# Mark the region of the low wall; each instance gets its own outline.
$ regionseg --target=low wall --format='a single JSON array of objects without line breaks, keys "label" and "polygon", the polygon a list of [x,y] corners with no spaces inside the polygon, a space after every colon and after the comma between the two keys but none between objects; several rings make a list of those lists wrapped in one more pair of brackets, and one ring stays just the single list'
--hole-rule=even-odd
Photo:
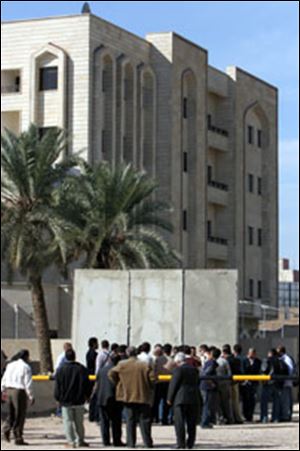
[{"label": "low wall", "polygon": [[[35,403],[33,406],[29,407],[28,414],[32,416],[43,415],[51,413],[55,413],[56,407],[56,403],[54,397],[54,382],[53,381],[49,382],[33,382],[33,390],[35,399]],[[1,414],[7,415],[7,405],[2,403],[1,408]]]},{"label": "low wall", "polygon": [[[1,339],[1,349],[4,351],[8,358],[10,358],[22,349],[28,349],[30,353],[30,357],[32,362],[39,362],[39,356],[38,343],[36,339]],[[55,339],[51,341],[52,352],[54,363],[59,355],[63,352],[63,344],[67,341],[71,340],[61,340]]]}]

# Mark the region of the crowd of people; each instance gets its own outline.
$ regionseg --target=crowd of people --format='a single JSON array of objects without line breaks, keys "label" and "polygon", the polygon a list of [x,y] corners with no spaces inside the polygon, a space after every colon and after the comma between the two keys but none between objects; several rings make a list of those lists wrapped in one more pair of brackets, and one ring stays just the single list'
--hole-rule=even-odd
[{"label": "crowd of people", "polygon": [[[139,348],[102,341],[100,346],[97,338],[93,337],[89,340],[85,366],[76,361],[76,354],[71,343],[65,343],[63,351],[56,363],[55,374],[55,398],[58,404],[57,415],[62,417],[68,448],[87,447],[84,425],[84,416],[87,402],[89,405],[89,421],[99,423],[103,446],[136,448],[138,424],[146,448],[153,448],[152,424],[174,425],[177,442],[176,449],[191,449],[195,446],[197,425],[204,429],[212,429],[217,424],[228,425],[254,422],[254,415],[259,393],[260,403],[260,422],[291,422],[293,413],[293,380],[283,378],[297,375],[296,363],[283,346],[270,350],[265,359],[260,360],[252,347],[245,356],[240,345],[231,346],[227,344],[220,349],[214,346],[201,345],[197,348],[188,346],[156,345],[152,348],[146,341]],[[8,403],[9,413],[3,429],[4,439],[8,442],[13,431],[16,445],[24,445],[23,431],[28,403],[33,404],[32,375],[29,363],[29,351],[21,351],[2,370],[1,391],[3,400]],[[260,383],[256,381],[235,382],[231,375],[261,375],[282,376],[282,378]],[[122,423],[126,422],[126,444],[122,434]],[[90,375],[96,376],[96,382],[91,381]],[[269,403],[272,408],[269,416]]]}]

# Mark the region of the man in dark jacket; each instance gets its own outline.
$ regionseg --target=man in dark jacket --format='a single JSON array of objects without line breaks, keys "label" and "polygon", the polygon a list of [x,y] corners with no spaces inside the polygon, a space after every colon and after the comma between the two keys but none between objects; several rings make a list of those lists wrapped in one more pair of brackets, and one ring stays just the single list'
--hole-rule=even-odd
[{"label": "man in dark jacket", "polygon": [[[174,416],[175,428],[177,439],[177,445],[176,449],[185,449],[187,444],[188,449],[193,449],[196,438],[196,430],[200,407],[199,378],[199,373],[197,369],[186,363],[186,357],[184,353],[178,353],[175,358],[175,362],[177,366],[173,373],[173,377],[170,384],[168,394],[168,404],[174,408]],[[186,441],[186,426],[187,424],[188,438],[186,443]]]},{"label": "man in dark jacket", "polygon": [[[243,396],[243,414],[247,422],[252,422],[253,420],[256,402],[257,391],[259,383],[254,381],[248,381],[244,383]],[[245,364],[245,371],[246,375],[261,375],[261,360],[257,358],[256,350],[254,348],[250,348]]]},{"label": "man in dark jacket", "polygon": [[[203,380],[200,385],[203,402],[203,407],[201,425],[202,429],[213,428],[213,425],[216,421],[217,397],[217,385],[216,381],[207,379],[209,380]],[[217,352],[216,348],[210,348],[206,353],[206,361],[203,368],[201,372],[201,376],[217,376],[217,371],[218,365],[216,361],[217,356]]]},{"label": "man in dark jacket", "polygon": [[99,409],[101,425],[101,433],[104,446],[111,446],[110,433],[110,424],[112,428],[113,444],[114,447],[119,447],[126,446],[121,442],[122,430],[122,416],[123,404],[116,401],[115,391],[115,386],[108,377],[108,374],[112,368],[116,366],[120,360],[120,356],[110,356],[110,363],[99,371],[97,377],[96,393],[97,397],[97,402]]},{"label": "man in dark jacket", "polygon": [[84,429],[84,405],[91,395],[92,385],[89,380],[89,374],[87,369],[82,365],[76,362],[76,356],[74,350],[68,350],[66,353],[66,362],[57,372],[55,380],[55,398],[62,407],[62,414],[65,432],[68,442],[66,447],[73,448],[76,446],[81,447],[87,446],[84,439],[85,432]]},{"label": "man in dark jacket", "polygon": [[[89,339],[88,345],[89,349],[86,355],[86,365],[89,372],[89,375],[95,375],[96,369],[96,362],[98,354],[99,344],[97,337],[93,337]],[[89,411],[89,421],[92,422],[99,422],[99,411],[98,409],[96,395],[92,395],[90,402]]]},{"label": "man in dark jacket", "polygon": [[[269,411],[268,413],[269,402],[272,402],[272,422],[279,422],[280,416],[280,396],[282,391],[283,383],[282,381],[276,381],[272,380],[268,382],[262,384],[261,403],[261,423],[268,423],[269,419]],[[281,375],[281,367],[278,354],[276,349],[272,349],[268,352],[268,356],[263,368],[262,369],[262,373],[266,375],[274,376]]]}]

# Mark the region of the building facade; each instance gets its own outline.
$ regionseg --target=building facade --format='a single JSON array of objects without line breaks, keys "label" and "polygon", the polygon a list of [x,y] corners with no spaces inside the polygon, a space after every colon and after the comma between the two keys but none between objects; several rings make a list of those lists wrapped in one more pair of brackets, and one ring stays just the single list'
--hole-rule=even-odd
[{"label": "building facade", "polygon": [[208,51],[172,32],[150,33],[143,39],[90,13],[80,15],[2,23],[1,114],[2,129],[7,128],[17,132],[27,129],[31,122],[38,124],[42,133],[50,127],[58,126],[67,129],[70,136],[69,152],[83,151],[84,158],[93,164],[106,159],[114,166],[127,161],[159,181],[158,197],[171,203],[175,209],[172,215],[175,232],[172,238],[174,247],[183,255],[183,268],[239,269],[239,297],[254,302],[242,307],[244,318],[260,318],[260,302],[277,306],[278,260],[278,189],[277,157],[278,153],[277,124],[278,93],[276,88],[237,67],[228,67],[224,73],[208,65]]},{"label": "building facade", "polygon": [[290,309],[299,309],[299,270],[295,270],[290,268],[290,261],[284,258],[279,260],[279,307]]}]

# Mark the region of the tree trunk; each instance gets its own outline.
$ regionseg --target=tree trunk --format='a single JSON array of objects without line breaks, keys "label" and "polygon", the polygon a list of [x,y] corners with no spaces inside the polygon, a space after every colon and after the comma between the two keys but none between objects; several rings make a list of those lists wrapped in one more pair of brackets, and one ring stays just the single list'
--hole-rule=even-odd
[{"label": "tree trunk", "polygon": [[40,370],[42,374],[53,372],[53,365],[49,327],[48,317],[45,302],[44,291],[42,283],[42,278],[38,275],[31,275],[30,278],[31,288],[31,292],[35,323],[36,327],[36,333],[38,341],[39,352],[40,360]]}]

